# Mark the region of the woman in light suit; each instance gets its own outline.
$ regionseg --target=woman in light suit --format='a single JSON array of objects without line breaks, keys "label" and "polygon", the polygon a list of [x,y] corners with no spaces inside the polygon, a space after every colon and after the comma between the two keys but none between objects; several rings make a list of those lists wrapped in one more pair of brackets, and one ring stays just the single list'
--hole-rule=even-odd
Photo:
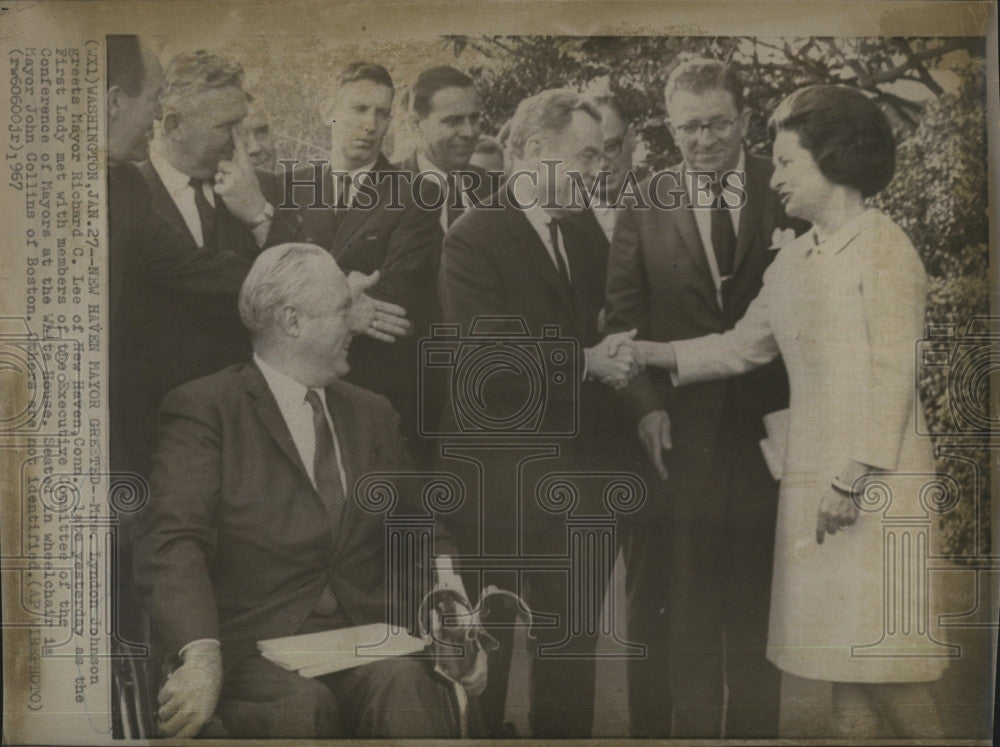
[{"label": "woman in light suit", "polygon": [[[935,468],[932,451],[916,396],[915,343],[923,334],[926,278],[922,263],[904,232],[883,213],[866,207],[863,200],[887,186],[895,167],[895,142],[886,116],[861,91],[839,86],[815,86],[796,91],[781,104],[772,117],[774,172],[772,183],[790,215],[810,221],[814,229],[783,246],[764,277],[763,289],[732,332],[672,343],[637,343],[644,362],[671,370],[677,385],[741,374],[782,354],[790,379],[790,413],[780,494],[767,656],[782,670],[798,676],[833,682],[834,733],[847,737],[878,736],[883,719],[896,736],[941,736],[941,723],[928,684],[942,675],[944,646],[929,640],[925,626],[939,611],[927,597],[927,580],[883,574],[883,520],[886,515],[926,516],[918,478],[931,481]],[[895,630],[890,646],[864,647],[885,640],[884,625],[892,613],[883,604],[892,597],[915,613],[912,627]]]}]

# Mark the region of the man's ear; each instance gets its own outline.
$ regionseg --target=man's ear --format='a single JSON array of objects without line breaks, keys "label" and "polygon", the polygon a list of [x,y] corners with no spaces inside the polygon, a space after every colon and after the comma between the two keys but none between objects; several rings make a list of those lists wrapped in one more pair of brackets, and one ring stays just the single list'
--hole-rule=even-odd
[{"label": "man's ear", "polygon": [[294,306],[286,306],[282,308],[280,316],[280,323],[285,334],[291,337],[298,337],[300,333],[300,323],[298,311]]},{"label": "man's ear", "polygon": [[524,145],[523,151],[525,158],[534,161],[540,156],[543,146],[541,139],[536,136],[533,136],[528,138]]},{"label": "man's ear", "polygon": [[107,98],[108,116],[110,121],[115,121],[119,116],[122,104],[122,100],[125,95],[121,88],[116,85],[108,88],[107,93]]},{"label": "man's ear", "polygon": [[181,120],[180,115],[175,112],[163,113],[162,124],[164,135],[169,136],[179,127]]}]

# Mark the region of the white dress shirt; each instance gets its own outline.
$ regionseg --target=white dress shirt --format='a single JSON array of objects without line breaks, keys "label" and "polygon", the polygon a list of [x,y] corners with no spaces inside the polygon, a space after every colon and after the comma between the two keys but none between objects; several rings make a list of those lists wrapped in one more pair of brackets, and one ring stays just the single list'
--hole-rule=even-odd
[{"label": "white dress shirt", "polygon": [[[723,279],[720,275],[714,247],[711,240],[711,207],[692,207],[699,234],[715,287],[718,303],[722,306],[721,288]],[[692,205],[704,205],[711,197],[710,193],[706,196],[709,184],[712,180],[706,175],[690,174],[685,163],[684,172],[684,179]],[[731,208],[728,212],[733,222],[734,234],[738,237],[741,208]],[[745,155],[742,149],[735,170],[745,174]],[[731,190],[741,186],[745,188],[745,176],[742,186],[734,179],[731,183]],[[726,196],[730,202],[735,198],[731,193]]]},{"label": "white dress shirt", "polygon": [[[255,353],[253,357],[276,401],[309,477],[315,487],[314,461],[316,445],[312,406],[305,399],[309,389],[268,364]],[[324,412],[333,438],[339,475],[344,494],[348,494],[340,447],[335,427],[326,404],[325,391],[321,388],[315,389],[324,407]]]},{"label": "white dress shirt", "polygon": [[[531,205],[523,212],[541,240],[554,266],[558,272],[559,266],[551,239],[549,225],[554,216],[539,206],[539,201],[533,200],[525,194],[515,195],[520,204]],[[564,245],[564,240],[560,239],[558,250],[565,264],[569,278],[572,279],[572,271]],[[585,357],[581,380],[585,380],[589,374]],[[560,237],[562,237],[562,229],[557,227]],[[513,187],[517,193],[517,184]]]},{"label": "white dress shirt", "polygon": [[[529,192],[531,188],[518,181],[513,184],[514,197],[519,205],[531,205],[522,211],[540,238],[554,266],[558,270],[559,266],[551,239],[549,225],[553,217],[550,213],[541,207],[542,200]],[[566,266],[570,279],[572,279],[572,271],[562,238],[559,243],[559,252]],[[558,234],[562,237],[561,227]]]},{"label": "white dress shirt", "polygon": [[[559,264],[556,258],[556,249],[552,244],[549,225],[554,217],[538,205],[533,205],[523,212],[530,223],[541,239],[554,266],[558,272]],[[570,279],[572,279],[572,269],[564,245],[561,228],[558,228],[560,238],[558,250],[565,264]]]},{"label": "white dress shirt", "polygon": [[[195,194],[194,189],[189,183],[190,177],[173,167],[155,145],[150,151],[150,162],[177,207],[198,247],[204,247],[204,240],[201,221],[195,202]],[[211,206],[215,206],[215,194],[210,179],[202,184],[203,193]]]},{"label": "white dress shirt", "polygon": [[[305,399],[308,389],[304,386],[271,366],[254,353],[253,358],[275,399],[311,482],[316,487],[314,470],[315,442],[315,432],[312,407]],[[333,439],[338,470],[344,494],[347,495],[346,475],[344,471],[339,442],[326,402],[325,391],[321,388],[316,390],[324,407],[324,411]],[[219,644],[219,640],[206,638],[188,642],[177,653],[183,660],[185,652],[193,645],[201,643],[212,643]],[[449,558],[447,568],[451,568]]]}]

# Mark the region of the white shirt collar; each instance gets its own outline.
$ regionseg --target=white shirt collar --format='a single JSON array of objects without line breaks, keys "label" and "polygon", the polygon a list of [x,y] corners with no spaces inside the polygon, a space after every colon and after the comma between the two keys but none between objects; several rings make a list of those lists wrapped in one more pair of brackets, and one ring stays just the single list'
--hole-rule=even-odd
[{"label": "white shirt collar", "polygon": [[[309,388],[298,382],[266,362],[255,351],[253,359],[263,375],[283,414],[294,410],[303,404]],[[326,404],[325,391],[321,388],[316,388],[319,396],[325,408]]]},{"label": "white shirt collar", "polygon": [[543,237],[544,242],[548,244],[550,240],[550,231],[549,226],[554,216],[540,206],[540,204],[533,204],[523,212],[538,234]]},{"label": "white shirt collar", "polygon": [[548,226],[554,216],[543,208],[544,198],[529,193],[532,189],[518,180],[513,185],[514,198],[518,205],[529,205],[522,211],[533,227],[543,240],[546,246],[550,248],[550,234]]},{"label": "white shirt collar", "polygon": [[190,183],[191,177],[180,171],[170,164],[160,149],[154,142],[153,146],[150,150],[150,162],[168,191],[172,196],[176,196],[191,188]]},{"label": "white shirt collar", "polygon": [[550,212],[541,207],[541,201],[533,203],[526,200],[522,203],[531,205],[522,211],[532,227],[541,240],[554,266],[558,268],[559,262],[556,256],[557,250],[566,266],[568,274],[572,277],[573,270],[569,263],[569,259],[562,241],[557,249],[552,243],[551,234],[549,226],[554,217]]}]

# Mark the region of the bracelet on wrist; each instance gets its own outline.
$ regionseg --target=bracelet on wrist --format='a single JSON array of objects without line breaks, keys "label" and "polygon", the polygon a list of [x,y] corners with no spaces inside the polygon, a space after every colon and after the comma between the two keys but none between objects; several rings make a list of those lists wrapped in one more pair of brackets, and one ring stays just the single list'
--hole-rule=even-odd
[{"label": "bracelet on wrist", "polygon": [[847,484],[838,477],[835,477],[830,486],[837,492],[848,497],[856,498],[860,496],[860,491],[856,491],[852,486]]}]

